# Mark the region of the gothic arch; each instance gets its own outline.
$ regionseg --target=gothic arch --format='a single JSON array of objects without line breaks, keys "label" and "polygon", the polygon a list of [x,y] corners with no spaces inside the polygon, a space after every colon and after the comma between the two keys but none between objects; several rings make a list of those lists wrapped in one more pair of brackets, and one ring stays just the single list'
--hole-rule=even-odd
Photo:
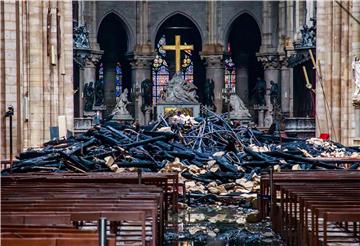
[{"label": "gothic arch", "polygon": [[258,77],[263,77],[263,70],[261,65],[257,59],[256,54],[260,49],[262,38],[260,29],[258,23],[254,17],[246,11],[243,11],[234,18],[233,19],[228,26],[225,39],[225,51],[230,51],[227,54],[232,60],[234,64],[232,69],[235,69],[236,83],[235,82],[236,92],[241,98],[247,106],[251,107],[256,104],[256,99],[252,93],[255,89],[256,83]]},{"label": "gothic arch", "polygon": [[260,31],[260,36],[262,39],[262,29],[260,23],[261,23],[253,13],[247,10],[242,10],[231,18],[225,26],[226,33],[225,31],[223,39],[224,43],[224,49],[226,50],[227,45],[231,31],[232,31],[234,22],[239,18],[244,15],[249,15],[254,21],[257,25],[259,33]]},{"label": "gothic arch", "polygon": [[[100,69],[100,64],[102,65],[102,70],[104,85],[104,102],[108,109],[107,113],[111,113],[110,109],[116,104],[115,97],[125,89],[131,87],[131,68],[126,54],[133,48],[129,47],[130,41],[129,43],[130,38],[128,35],[130,30],[116,12],[112,11],[104,15],[98,27],[97,34],[97,41],[100,47],[104,52],[102,56],[101,61],[97,68],[98,72]],[[117,67],[120,67],[121,72],[117,74]]]},{"label": "gothic arch", "polygon": [[122,27],[123,27],[126,33],[127,37],[127,52],[131,51],[133,48],[135,43],[134,34],[133,30],[129,27],[132,26],[127,22],[125,17],[124,17],[117,11],[113,9],[109,9],[111,10],[106,11],[100,19],[97,25],[96,31],[97,35],[96,36],[98,40],[98,36],[101,25],[106,18],[110,15],[113,14],[118,17],[119,21],[122,23]]},{"label": "gothic arch", "polygon": [[[186,18],[190,20],[194,25],[199,33],[201,38],[201,42],[203,45],[204,36],[202,28],[200,26],[196,20],[191,16],[181,11],[175,11],[162,18],[161,20],[156,26],[151,35],[151,43],[153,43],[154,44],[156,40],[156,37],[162,25],[168,20],[172,17],[176,15],[181,15]],[[202,47],[201,48],[202,50]]]}]

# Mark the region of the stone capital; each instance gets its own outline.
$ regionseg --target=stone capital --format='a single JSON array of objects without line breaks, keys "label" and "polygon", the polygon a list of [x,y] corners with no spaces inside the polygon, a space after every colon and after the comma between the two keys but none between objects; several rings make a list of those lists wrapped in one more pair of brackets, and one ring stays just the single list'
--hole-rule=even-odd
[{"label": "stone capital", "polygon": [[222,54],[224,52],[224,48],[223,45],[215,43],[205,43],[201,52],[202,55],[207,55]]},{"label": "stone capital", "polygon": [[287,63],[286,58],[284,54],[276,53],[257,53],[256,55],[259,62],[261,62],[265,70],[270,69],[281,69],[282,67],[287,65]]},{"label": "stone capital", "polygon": [[94,67],[97,65],[101,58],[104,52],[101,50],[82,49],[77,49],[74,49],[74,59],[78,61],[83,67]]},{"label": "stone capital", "polygon": [[288,60],[285,54],[280,54],[279,57],[279,61],[280,65],[279,63],[281,69],[289,68],[288,67]]},{"label": "stone capital", "polygon": [[129,54],[128,57],[132,69],[150,69],[152,65],[153,61],[155,57],[155,54]]},{"label": "stone capital", "polygon": [[220,68],[224,68],[223,55],[221,54],[216,54],[212,55],[201,55],[201,57],[204,61],[204,62],[207,67]]},{"label": "stone capital", "polygon": [[102,56],[102,54],[96,53],[90,53],[90,54],[86,56],[84,62],[85,60],[85,66],[88,67],[96,67],[96,66],[99,62]]}]

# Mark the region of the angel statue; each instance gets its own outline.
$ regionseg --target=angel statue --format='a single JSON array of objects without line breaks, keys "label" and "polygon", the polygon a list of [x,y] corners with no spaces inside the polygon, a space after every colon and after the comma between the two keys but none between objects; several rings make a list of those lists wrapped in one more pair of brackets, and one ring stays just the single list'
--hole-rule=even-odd
[{"label": "angel statue", "polygon": [[245,117],[251,117],[251,116],[247,108],[244,103],[238,95],[234,94],[233,93],[230,97],[230,105],[232,109],[233,110],[229,113],[232,115],[240,116]]},{"label": "angel statue", "polygon": [[162,36],[159,41],[157,45],[158,52],[160,53],[162,57],[165,57],[166,55],[166,51],[161,47],[165,45],[166,45],[166,40],[165,35],[162,35]]}]

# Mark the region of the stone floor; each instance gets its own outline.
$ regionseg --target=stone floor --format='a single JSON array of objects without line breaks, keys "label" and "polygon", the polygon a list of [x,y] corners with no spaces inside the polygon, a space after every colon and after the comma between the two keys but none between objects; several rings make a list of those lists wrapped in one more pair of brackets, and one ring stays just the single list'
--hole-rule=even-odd
[{"label": "stone floor", "polygon": [[176,227],[168,229],[165,235],[165,245],[170,246],[190,246],[215,245],[219,246],[242,245],[264,245],[280,246],[285,245],[278,236],[273,233],[270,222],[266,221],[258,223],[246,223],[246,216],[254,210],[235,206],[221,206],[209,205],[207,206],[190,207],[181,211],[178,215],[173,217],[173,221],[178,221],[176,232]]}]

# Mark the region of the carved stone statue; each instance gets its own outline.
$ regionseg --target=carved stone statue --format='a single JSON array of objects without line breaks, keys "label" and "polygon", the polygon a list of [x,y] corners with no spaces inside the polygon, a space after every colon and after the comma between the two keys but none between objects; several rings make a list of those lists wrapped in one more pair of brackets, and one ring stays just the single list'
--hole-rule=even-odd
[{"label": "carved stone statue", "polygon": [[207,106],[212,107],[214,104],[214,81],[211,79],[207,79],[205,84],[204,93],[204,104]]},{"label": "carved stone statue", "polygon": [[88,112],[93,110],[94,98],[94,93],[93,82],[89,82],[91,83],[86,83],[84,86],[84,97],[85,101],[84,106],[84,111],[86,111]]},{"label": "carved stone statue", "polygon": [[254,90],[255,90],[256,96],[256,103],[261,106],[265,105],[265,101],[266,87],[266,81],[258,77],[256,83]]},{"label": "carved stone statue", "polygon": [[233,118],[239,119],[250,118],[251,116],[247,108],[244,103],[238,95],[234,94],[233,94],[231,95],[230,96],[230,105],[232,109],[232,110],[230,113],[230,117]]},{"label": "carved stone statue", "polygon": [[160,96],[160,100],[163,101],[167,100],[166,99],[166,95],[167,91],[166,93],[166,88],[162,88],[164,89],[160,91],[160,95],[158,96]]},{"label": "carved stone statue", "polygon": [[75,27],[73,31],[73,43],[75,48],[85,48],[89,49],[90,47],[89,37],[89,33],[87,30],[86,25],[80,25],[76,27]]},{"label": "carved stone statue", "polygon": [[356,57],[355,57],[352,63],[353,74],[355,85],[355,89],[353,95],[353,99],[359,101],[360,103],[360,59]]},{"label": "carved stone statue", "polygon": [[178,103],[198,103],[198,101],[196,95],[196,91],[197,87],[192,83],[186,81],[182,78],[181,74],[178,73],[173,76],[173,78],[169,81],[168,86],[166,92],[165,98],[165,102]]},{"label": "carved stone statue", "polygon": [[153,94],[152,90],[153,88],[153,84],[151,80],[147,79],[145,79],[141,84],[141,92],[143,100],[143,104],[142,106],[143,108],[147,106],[152,106],[152,94]]},{"label": "carved stone statue", "polygon": [[271,79],[270,84],[271,84],[270,93],[270,99],[273,106],[278,105],[279,101],[280,92],[279,85],[273,81]]},{"label": "carved stone statue", "polygon": [[103,79],[100,79],[96,81],[95,86],[95,106],[99,106],[103,105],[104,101],[104,83]]},{"label": "carved stone statue", "polygon": [[128,90],[129,89],[125,88],[121,95],[118,98],[117,104],[112,112],[113,116],[114,115],[113,119],[118,119],[123,120],[132,119],[131,115],[130,114],[127,109],[127,104],[128,106],[129,102],[127,98],[128,94]]},{"label": "carved stone statue", "polygon": [[309,19],[313,22],[312,26],[309,27],[307,24],[304,24],[300,30],[300,33],[297,34],[297,38],[295,39],[294,46],[295,49],[300,48],[312,48],[316,47],[316,19],[313,18]]}]

